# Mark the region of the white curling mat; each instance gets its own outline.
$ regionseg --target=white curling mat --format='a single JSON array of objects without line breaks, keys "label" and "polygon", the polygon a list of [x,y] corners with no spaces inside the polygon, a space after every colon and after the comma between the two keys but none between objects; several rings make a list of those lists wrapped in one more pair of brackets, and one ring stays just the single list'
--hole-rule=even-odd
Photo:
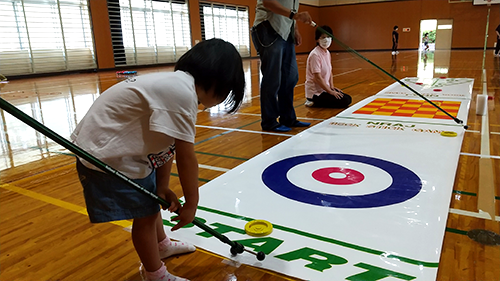
[{"label": "white curling mat", "polygon": [[[340,114],[300,133],[262,153],[201,187],[198,218],[230,239],[241,243],[249,250],[265,252],[266,260],[258,261],[254,255],[245,252],[232,258],[229,246],[193,225],[168,234],[173,238],[189,242],[201,248],[240,262],[308,280],[425,280],[435,280],[437,272],[455,174],[465,129],[450,119],[391,116],[353,113],[377,98],[398,99],[420,99],[402,91],[399,84],[395,83],[379,93],[350,107]],[[439,100],[459,101],[458,117],[464,121],[469,106],[473,80],[464,78],[423,81],[417,85],[433,89],[438,83],[441,96],[432,97]],[[273,233],[263,237],[253,237],[245,234],[245,223],[255,219],[262,219],[273,223]],[[457,137],[442,137],[441,131],[457,132]],[[406,83],[419,83],[417,78],[405,78]],[[163,217],[167,219],[172,215],[164,211]]]}]

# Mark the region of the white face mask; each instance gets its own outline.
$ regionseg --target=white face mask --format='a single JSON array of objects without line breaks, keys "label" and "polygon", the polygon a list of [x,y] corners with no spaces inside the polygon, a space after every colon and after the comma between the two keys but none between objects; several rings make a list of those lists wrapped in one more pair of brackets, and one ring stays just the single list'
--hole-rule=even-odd
[{"label": "white face mask", "polygon": [[322,48],[326,49],[330,47],[332,39],[331,37],[325,37],[327,38],[323,38],[319,39],[319,44]]}]

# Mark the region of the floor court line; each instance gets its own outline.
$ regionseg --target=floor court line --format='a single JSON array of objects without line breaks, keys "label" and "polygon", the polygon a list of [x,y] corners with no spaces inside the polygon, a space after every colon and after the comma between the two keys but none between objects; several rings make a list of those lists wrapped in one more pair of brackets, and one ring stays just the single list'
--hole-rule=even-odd
[{"label": "floor court line", "polygon": [[451,208],[449,209],[449,213],[456,214],[464,216],[473,217],[488,220],[494,219],[496,221],[500,221],[500,216],[496,216],[493,218],[491,218],[489,214],[485,212],[475,212],[467,211]]},{"label": "floor court line", "polygon": [[277,133],[262,131],[246,130],[230,128],[221,127],[211,126],[200,125],[196,125],[196,127],[212,129],[221,130],[232,132],[234,131],[237,132],[243,132],[259,134],[263,134],[281,136],[285,136],[290,137],[295,135],[289,134]]},{"label": "floor court line", "polygon": [[[481,140],[480,151],[481,157],[479,161],[479,179],[478,202],[478,210],[488,213],[491,219],[495,219],[495,205],[494,201],[495,193],[493,172],[494,174],[493,164],[490,155],[489,127],[488,106],[487,107],[485,113],[482,117],[481,128]],[[483,61],[483,73],[482,77],[483,85],[483,95],[487,95],[487,77]]]},{"label": "floor court line", "polygon": [[[301,117],[297,117],[297,119],[313,120],[318,121],[323,121],[327,119],[314,118],[302,117]],[[261,114],[249,113],[235,113],[239,115],[256,116],[261,117]]]},{"label": "floor court line", "polygon": [[[362,70],[362,68],[358,68],[356,69],[355,69],[348,71],[340,73],[333,75],[333,77],[336,77],[352,73],[358,71]],[[294,87],[298,87],[303,86],[306,84],[304,83],[300,83],[302,84],[298,84]]]},{"label": "floor court line", "polygon": [[362,70],[362,68],[359,68],[352,70],[337,74],[333,75],[333,77],[336,77],[352,73],[358,71]]},{"label": "floor court line", "polygon": [[[34,199],[43,202],[57,206],[67,210],[71,211],[88,216],[86,208],[58,199],[38,193],[18,187],[14,185],[10,184],[1,184],[0,187],[1,188],[23,195]],[[132,222],[124,220],[119,221],[114,221],[110,223],[123,227],[130,227],[132,224]]]},{"label": "floor court line", "polygon": [[488,155],[477,154],[461,152],[460,155],[469,156],[477,157],[482,158],[487,158],[500,159],[500,156]]},{"label": "floor court line", "polygon": [[[201,168],[217,171],[226,172],[230,170],[230,169],[220,167],[210,166],[211,165],[198,164],[198,167]],[[176,163],[176,160],[173,160],[173,163]]]}]

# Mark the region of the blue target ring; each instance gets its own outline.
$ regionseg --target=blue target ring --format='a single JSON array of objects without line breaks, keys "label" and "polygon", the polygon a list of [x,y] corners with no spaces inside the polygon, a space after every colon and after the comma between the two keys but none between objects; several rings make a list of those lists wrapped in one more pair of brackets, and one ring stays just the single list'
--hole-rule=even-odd
[{"label": "blue target ring", "polygon": [[[387,161],[375,158],[357,155],[341,154],[313,154],[307,155],[297,156],[281,160],[267,167],[262,174],[262,180],[273,191],[287,198],[297,201],[309,204],[328,207],[343,208],[369,208],[380,207],[400,203],[410,199],[417,195],[420,191],[422,187],[421,179],[412,171],[400,165]],[[326,194],[315,192],[298,187],[288,180],[287,173],[290,169],[300,164],[322,160],[343,160],[363,163],[377,167],[388,173],[392,179],[392,184],[385,189],[375,193],[360,195],[350,195],[346,196]]]}]

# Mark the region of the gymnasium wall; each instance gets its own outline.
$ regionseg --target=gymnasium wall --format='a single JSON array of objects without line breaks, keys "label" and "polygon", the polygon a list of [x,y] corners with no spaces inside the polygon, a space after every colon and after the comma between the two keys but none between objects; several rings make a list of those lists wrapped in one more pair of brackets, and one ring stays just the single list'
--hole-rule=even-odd
[{"label": "gymnasium wall", "polygon": [[[392,45],[391,36],[394,25],[398,25],[400,37],[398,49],[417,49],[420,39],[420,21],[427,19],[453,19],[452,49],[469,48],[480,49],[484,47],[488,9],[487,5],[475,6],[470,2],[454,3],[448,3],[448,0],[409,0],[400,1],[321,7],[319,14],[319,22],[330,26],[337,38],[355,50],[390,50]],[[488,45],[491,49],[496,40],[495,29],[500,22],[500,5],[491,5]],[[410,32],[403,32],[403,28],[410,28]],[[331,50],[340,49],[332,44]]]},{"label": "gymnasium wall", "polygon": [[[399,49],[417,49],[420,37],[419,30],[420,20],[427,19],[453,19],[452,49],[467,48],[481,49],[484,45],[485,28],[488,11],[488,7],[484,5],[474,7],[471,2],[457,3],[448,3],[448,0],[400,0],[399,1],[346,5],[326,6],[316,6],[301,4],[298,11],[308,11],[316,23],[332,27],[334,35],[340,40],[355,50],[390,50],[392,45],[391,36],[393,26],[398,24],[400,34]],[[89,0],[92,19],[98,65],[99,69],[105,69],[114,68],[113,54],[106,1],[100,0]],[[197,40],[201,40],[201,23],[199,13],[199,0],[189,0],[190,19],[193,45]],[[297,53],[308,53],[316,44],[314,40],[314,28],[299,22],[298,26],[303,38],[303,44],[295,49]],[[500,22],[500,5],[491,5],[488,45],[490,49],[495,41],[495,29]],[[250,27],[254,21],[256,0],[218,0],[213,2],[244,6],[248,6],[249,11]],[[251,57],[257,57],[256,50],[251,45]],[[337,45],[332,44],[331,50],[342,50]],[[410,28],[410,32],[403,32],[403,28]]]}]

